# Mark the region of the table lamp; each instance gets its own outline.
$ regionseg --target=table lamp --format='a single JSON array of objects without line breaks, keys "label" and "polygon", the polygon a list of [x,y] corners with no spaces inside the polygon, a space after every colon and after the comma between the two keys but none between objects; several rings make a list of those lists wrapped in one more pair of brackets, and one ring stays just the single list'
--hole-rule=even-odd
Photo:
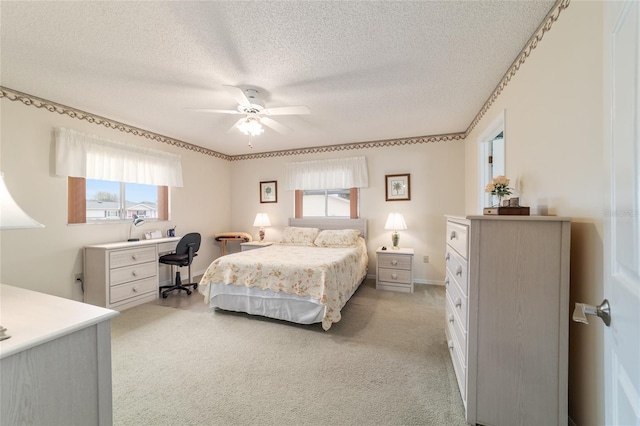
[{"label": "table lamp", "polygon": [[392,237],[392,241],[393,245],[392,249],[397,250],[399,249],[398,242],[399,244],[399,235],[398,230],[406,230],[407,228],[405,221],[402,214],[397,212],[393,212],[389,214],[385,226],[385,230],[393,230]]},{"label": "table lamp", "polygon": [[262,242],[264,241],[265,233],[264,227],[272,226],[271,225],[268,215],[265,213],[258,213],[255,218],[253,226],[256,227],[260,227],[259,232],[259,241]]},{"label": "table lamp", "polygon": [[140,217],[136,214],[133,214],[133,220],[130,226],[128,242],[129,242],[139,241],[139,238],[131,238],[131,233],[134,226],[136,227],[142,225],[140,224],[144,223],[144,219]]},{"label": "table lamp", "polygon": [[[33,228],[41,228],[45,226],[43,225],[32,218],[20,208],[10,194],[4,182],[4,176],[2,172],[0,172],[0,229],[3,230],[22,229]],[[0,341],[10,338],[10,336],[5,334],[6,328],[0,326]]]}]

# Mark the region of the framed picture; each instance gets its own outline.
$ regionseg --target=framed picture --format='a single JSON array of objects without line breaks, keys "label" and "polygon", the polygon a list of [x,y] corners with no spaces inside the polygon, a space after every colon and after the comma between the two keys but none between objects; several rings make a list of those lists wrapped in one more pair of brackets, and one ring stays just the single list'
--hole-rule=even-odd
[{"label": "framed picture", "polygon": [[385,179],[386,183],[385,189],[386,201],[393,201],[410,200],[410,174],[396,174],[394,175],[385,175]]},{"label": "framed picture", "polygon": [[264,181],[260,183],[260,203],[277,203],[277,181]]}]

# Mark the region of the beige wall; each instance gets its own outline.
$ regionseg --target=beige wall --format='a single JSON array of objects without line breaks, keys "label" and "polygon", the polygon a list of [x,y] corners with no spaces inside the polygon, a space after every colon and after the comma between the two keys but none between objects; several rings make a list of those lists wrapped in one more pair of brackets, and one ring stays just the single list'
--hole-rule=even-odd
[{"label": "beige wall", "polygon": [[[544,38],[483,119],[466,140],[466,213],[480,212],[477,202],[477,139],[501,111],[505,110],[506,175],[521,182],[521,204],[532,207],[532,213],[572,217],[571,284],[571,307],[575,301],[599,304],[603,297],[603,263],[602,220],[604,203],[603,190],[604,168],[602,138],[603,134],[602,89],[602,3],[573,1]],[[588,326],[570,322],[569,408],[572,419],[580,426],[604,424],[604,398],[601,392],[603,382],[602,325],[595,321]]]},{"label": "beige wall", "polygon": [[[161,230],[178,224],[178,234],[193,230],[203,234],[203,245],[194,270],[201,271],[220,253],[211,236],[216,232],[243,231],[258,237],[252,225],[256,212],[268,212],[273,226],[267,229],[267,240],[277,240],[293,211],[293,192],[284,190],[284,167],[287,162],[361,155],[367,157],[371,185],[361,191],[361,215],[369,220],[370,275],[375,271],[375,248],[390,244],[390,232],[383,229],[389,211],[403,212],[409,229],[401,233],[401,245],[416,248],[415,278],[420,282],[442,282],[444,275],[444,214],[478,213],[477,138],[504,109],[506,132],[506,175],[521,182],[521,204],[532,206],[532,212],[572,217],[571,301],[598,303],[602,298],[602,217],[603,213],[602,112],[602,3],[573,1],[465,142],[436,143],[231,162],[222,161],[6,100],[1,101],[0,167],[17,202],[47,228],[16,231],[0,231],[0,282],[80,300],[81,292],[73,276],[82,269],[81,246],[126,239],[129,223],[106,225],[66,225],[66,179],[52,176],[52,127],[63,126],[135,144],[160,148],[183,155],[185,188],[172,190],[172,221],[158,224]],[[588,326],[570,323],[570,415],[577,425],[604,424],[603,372],[601,324],[594,322]],[[411,173],[411,201],[385,202],[384,174]],[[278,203],[259,204],[259,181],[278,180]],[[424,255],[430,256],[430,264],[421,263]],[[145,224],[140,232],[156,227]]]},{"label": "beige wall", "polygon": [[[82,247],[86,245],[127,240],[130,223],[67,225],[67,179],[55,176],[53,165],[53,127],[65,127],[137,145],[162,149],[182,156],[184,187],[171,189],[171,220],[167,222],[146,223],[134,229],[134,236],[141,236],[143,232],[156,229],[165,230],[176,224],[179,235],[189,232],[200,232],[203,237],[202,245],[193,267],[193,271],[204,271],[210,262],[219,255],[219,247],[213,242],[213,234],[230,225],[230,162],[134,136],[83,121],[3,99],[1,103],[0,170],[5,174],[5,181],[16,202],[30,215],[45,225],[44,229],[10,230],[0,231],[0,282],[77,300],[82,300],[81,286],[75,282],[75,274],[82,272]],[[161,280],[168,280],[168,271],[162,268]]]},{"label": "beige wall", "polygon": [[[285,189],[285,167],[287,163],[300,161],[358,156],[366,156],[369,175],[369,187],[360,190],[360,215],[368,220],[369,275],[375,275],[375,250],[382,245],[391,246],[391,232],[383,229],[389,212],[396,211],[403,213],[408,229],[400,232],[400,246],[415,248],[415,280],[420,283],[442,283],[444,279],[444,268],[445,214],[463,212],[464,198],[461,190],[464,186],[464,141],[446,142],[334,152],[321,154],[292,156],[234,162],[232,169],[232,187],[231,206],[233,231],[250,232],[257,239],[257,230],[251,226],[257,212],[268,213],[272,226],[266,229],[266,240],[279,240],[288,219],[294,215],[294,192]],[[385,175],[410,173],[411,201],[385,201]],[[278,181],[278,203],[259,204],[259,181]],[[429,264],[422,263],[425,255],[429,256]]]}]

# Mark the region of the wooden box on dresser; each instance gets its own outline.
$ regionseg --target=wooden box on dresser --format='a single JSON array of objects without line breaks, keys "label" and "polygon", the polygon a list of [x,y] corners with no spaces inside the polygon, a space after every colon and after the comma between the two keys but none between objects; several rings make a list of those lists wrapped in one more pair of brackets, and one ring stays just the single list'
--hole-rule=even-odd
[{"label": "wooden box on dresser", "polygon": [[570,219],[550,216],[447,216],[446,269],[446,332],[448,344],[466,413],[467,423],[489,425],[566,425],[568,421],[568,354]]}]

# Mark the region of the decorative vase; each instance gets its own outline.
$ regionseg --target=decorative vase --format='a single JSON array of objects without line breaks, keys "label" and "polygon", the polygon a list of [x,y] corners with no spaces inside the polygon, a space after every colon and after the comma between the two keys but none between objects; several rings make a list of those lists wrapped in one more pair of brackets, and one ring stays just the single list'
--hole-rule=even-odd
[{"label": "decorative vase", "polygon": [[502,202],[504,195],[498,194],[496,194],[497,199],[497,203],[496,207],[500,207],[502,206]]}]

